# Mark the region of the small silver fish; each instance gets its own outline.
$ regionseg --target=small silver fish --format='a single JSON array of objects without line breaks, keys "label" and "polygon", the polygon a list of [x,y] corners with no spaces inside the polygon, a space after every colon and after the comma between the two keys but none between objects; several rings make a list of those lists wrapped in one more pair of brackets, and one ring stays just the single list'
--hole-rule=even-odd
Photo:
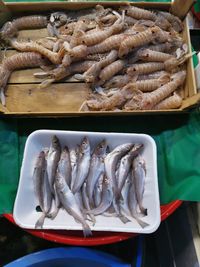
[{"label": "small silver fish", "polygon": [[53,200],[51,209],[48,215],[48,218],[51,218],[53,220],[57,215],[61,206],[61,204],[58,193],[54,182],[53,188],[54,190],[54,198]]},{"label": "small silver fish", "polygon": [[99,178],[94,189],[94,193],[93,198],[95,207],[98,207],[100,205],[102,197],[102,191],[103,183],[104,173],[102,173]]},{"label": "small silver fish", "polygon": [[116,200],[116,198],[113,198],[113,206],[117,217],[125,224],[130,221],[127,216],[122,213],[119,200]]},{"label": "small silver fish", "polygon": [[129,208],[131,215],[137,222],[142,228],[144,228],[148,226],[150,225],[140,219],[139,218],[139,214],[137,212],[137,205],[138,205],[136,197],[136,192],[135,188],[134,183],[131,183],[130,189],[129,192],[128,200]]},{"label": "small silver fish", "polygon": [[54,135],[52,138],[51,145],[48,153],[47,160],[47,173],[52,194],[54,194],[54,190],[53,186],[55,178],[57,168],[59,160],[60,160],[61,148],[61,146],[58,138]]},{"label": "small silver fish", "polygon": [[41,185],[43,194],[43,207],[41,207],[42,211],[43,212],[41,216],[38,220],[35,225],[35,228],[39,228],[42,229],[43,227],[44,222],[45,218],[51,218],[50,213],[52,205],[53,198],[51,192],[49,183],[47,175],[47,173],[45,170],[44,179],[43,185]]},{"label": "small silver fish", "polygon": [[104,161],[105,163],[105,170],[107,178],[109,179],[112,185],[112,187],[114,195],[115,198],[119,198],[119,194],[117,182],[115,172],[116,174],[116,167],[118,162],[133,146],[133,144],[132,143],[129,143],[121,145],[118,146],[111,152],[107,155]]},{"label": "small silver fish", "polygon": [[120,193],[121,191],[128,174],[131,167],[132,162],[133,158],[137,156],[143,146],[142,144],[135,144],[131,150],[121,159],[120,164],[117,175],[118,189]]},{"label": "small silver fish", "polygon": [[85,180],[88,174],[89,170],[91,156],[90,153],[90,145],[89,140],[86,136],[82,141],[80,148],[80,152],[79,157],[77,174],[75,182],[72,188],[72,191],[74,194],[79,191]]},{"label": "small silver fish", "polygon": [[80,149],[78,145],[74,150],[74,148],[70,150],[70,154],[71,168],[71,184],[70,188],[72,189],[75,185],[75,184],[77,173],[78,166],[79,152]]},{"label": "small silver fish", "polygon": [[56,189],[63,207],[75,220],[82,224],[83,228],[83,233],[85,237],[91,235],[92,235],[91,230],[89,226],[85,220],[83,215],[74,196],[74,195],[67,184],[63,177],[57,172],[55,181]]},{"label": "small silver fish", "polygon": [[61,154],[60,160],[58,164],[58,168],[59,172],[65,179],[68,185],[69,186],[70,186],[71,180],[71,165],[70,160],[69,151],[67,146],[65,146]]},{"label": "small silver fish", "polygon": [[131,174],[130,171],[127,177],[123,187],[121,191],[121,194],[122,198],[120,198],[120,206],[122,213],[126,215],[127,216],[131,216],[130,209],[129,211],[128,198],[129,192],[131,184],[131,180],[130,179]]},{"label": "small silver fish", "polygon": [[[120,200],[120,208],[121,213],[125,216],[131,221],[136,220],[142,228],[143,227],[149,225],[147,224],[138,218],[138,216],[136,212],[137,202],[134,198],[135,197],[135,193],[133,191],[134,189],[132,186],[132,175],[131,170],[128,175],[124,185],[121,192],[122,197]],[[131,203],[130,202],[131,212],[129,208],[129,200]],[[134,194],[130,196],[129,194],[133,193]],[[130,200],[129,198],[130,197]]]},{"label": "small silver fish", "polygon": [[[89,197],[88,199],[87,193],[86,182],[84,182],[81,190],[82,194],[82,198],[84,207],[85,207],[86,211],[90,211],[91,209],[90,210]],[[89,214],[89,218],[90,217],[94,227],[94,224],[95,226],[96,220],[93,214]]]},{"label": "small silver fish", "polygon": [[89,171],[87,178],[87,182],[86,184],[89,201],[91,207],[94,206],[93,199],[93,195],[95,186],[100,176],[104,171],[104,159],[107,147],[107,144],[105,140],[104,140],[98,144],[93,153],[91,159]]},{"label": "small silver fish", "polygon": [[37,157],[36,162],[34,167],[33,176],[34,191],[39,203],[41,209],[43,209],[43,203],[44,205],[43,196],[43,186],[42,186],[44,182],[44,177],[46,166],[45,154],[44,151],[41,151]]},{"label": "small silver fish", "polygon": [[113,199],[113,193],[109,179],[105,176],[104,177],[102,188],[102,196],[101,201],[98,207],[92,210],[88,211],[89,214],[98,215],[102,214],[104,212],[111,206]]},{"label": "small silver fish", "polygon": [[47,214],[48,214],[49,210],[50,211],[52,203],[52,198],[53,200],[52,195],[50,189],[50,188],[49,182],[46,170],[45,172],[44,178],[43,189],[43,212]]},{"label": "small silver fish", "polygon": [[138,156],[138,157],[134,159],[133,164],[133,180],[135,188],[137,203],[138,201],[139,208],[142,213],[142,214],[147,215],[147,209],[143,207],[142,200],[143,202],[143,197],[145,185],[146,170],[145,163],[144,159],[142,157]]},{"label": "small silver fish", "polygon": [[[44,208],[44,193],[43,189],[44,187],[45,171],[46,167],[45,152],[43,151],[41,151],[37,157],[34,169],[33,176],[34,191],[36,196],[39,203],[39,205],[42,211],[42,215],[41,216],[37,221],[35,225],[35,228],[42,228],[43,224],[44,224],[44,220],[46,216],[46,212]],[[45,204],[45,209],[46,207],[46,202]]]}]

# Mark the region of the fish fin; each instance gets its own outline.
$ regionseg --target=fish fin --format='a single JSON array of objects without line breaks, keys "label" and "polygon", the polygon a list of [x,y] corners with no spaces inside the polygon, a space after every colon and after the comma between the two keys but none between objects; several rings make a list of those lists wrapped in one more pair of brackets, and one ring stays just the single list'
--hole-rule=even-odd
[{"label": "fish fin", "polygon": [[138,218],[134,217],[134,218],[141,227],[144,228],[148,226],[149,226],[149,224]]},{"label": "fish fin", "polygon": [[121,214],[120,213],[119,218],[124,224],[125,224],[131,221],[125,216]]},{"label": "fish fin", "polygon": [[88,224],[84,224],[86,225],[83,225],[83,233],[84,237],[92,236],[92,232]]},{"label": "fish fin", "polygon": [[44,212],[42,215],[37,221],[35,225],[35,229],[42,229],[43,227],[44,221],[46,217],[46,215]]}]

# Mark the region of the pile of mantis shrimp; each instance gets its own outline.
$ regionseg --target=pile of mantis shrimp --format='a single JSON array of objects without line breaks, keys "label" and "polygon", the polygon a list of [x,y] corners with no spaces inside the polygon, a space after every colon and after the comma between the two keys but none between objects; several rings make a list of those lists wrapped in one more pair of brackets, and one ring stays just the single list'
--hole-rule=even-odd
[{"label": "pile of mantis shrimp", "polygon": [[[186,77],[186,61],[192,56],[188,51],[188,47],[181,36],[183,29],[183,23],[179,18],[167,12],[146,10],[134,6],[128,5],[117,8],[105,8],[98,4],[96,7],[84,10],[75,11],[55,12],[47,16],[37,15],[21,17],[5,23],[1,29],[0,34],[1,40],[20,52],[4,59],[0,67],[0,97],[2,105],[6,105],[5,89],[12,71],[19,69],[41,67],[41,72],[34,73],[35,77],[44,79],[39,86],[41,88],[48,87],[51,83],[59,81],[71,76],[76,80],[85,82],[91,88],[91,92],[81,106],[79,111],[110,111],[133,110],[150,110],[175,109],[180,107],[182,103],[181,88],[183,88]],[[18,40],[18,34],[21,29],[47,28],[48,36],[37,40]]]}]

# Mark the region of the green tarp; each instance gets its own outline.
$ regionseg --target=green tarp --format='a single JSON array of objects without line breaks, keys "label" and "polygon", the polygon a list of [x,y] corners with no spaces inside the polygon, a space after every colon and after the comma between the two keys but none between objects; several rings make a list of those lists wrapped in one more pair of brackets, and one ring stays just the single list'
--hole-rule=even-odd
[{"label": "green tarp", "polygon": [[159,183],[160,199],[162,204],[168,203],[175,199],[185,200],[200,201],[200,111],[188,114],[174,115],[148,115],[121,117],[96,117],[74,118],[30,119],[26,118],[20,119],[12,119],[0,118],[0,213],[7,213],[12,211],[17,188],[24,146],[27,136],[35,130],[40,129],[75,130],[117,132],[142,133],[150,134],[156,141],[158,153],[158,163]]}]

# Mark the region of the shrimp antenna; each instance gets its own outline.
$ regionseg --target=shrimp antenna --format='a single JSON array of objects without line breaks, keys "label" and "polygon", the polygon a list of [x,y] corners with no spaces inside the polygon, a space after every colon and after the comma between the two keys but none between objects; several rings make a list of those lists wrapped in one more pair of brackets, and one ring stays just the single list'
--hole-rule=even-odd
[{"label": "shrimp antenna", "polygon": [[2,88],[0,88],[0,100],[3,106],[5,107],[6,103],[6,97],[5,99],[4,89]]},{"label": "shrimp antenna", "polygon": [[125,10],[123,10],[122,13],[122,23],[125,19]]},{"label": "shrimp antenna", "polygon": [[121,18],[121,15],[116,11],[114,10],[111,12],[119,18]]}]

